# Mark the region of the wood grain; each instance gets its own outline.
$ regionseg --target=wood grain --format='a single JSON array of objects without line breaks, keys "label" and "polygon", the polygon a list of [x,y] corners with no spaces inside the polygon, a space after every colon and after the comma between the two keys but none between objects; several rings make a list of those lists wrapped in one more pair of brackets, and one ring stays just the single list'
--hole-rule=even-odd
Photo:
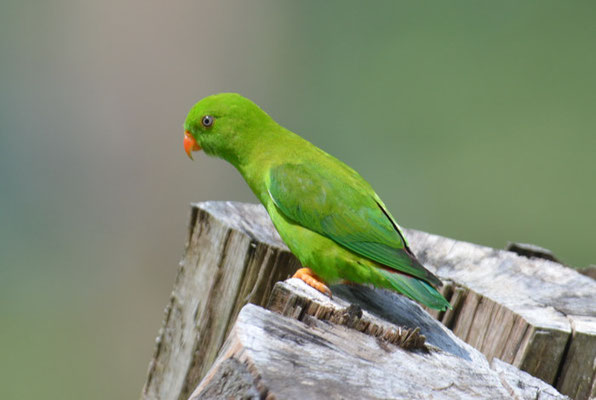
[{"label": "wood grain", "polygon": [[[490,359],[498,358],[512,364],[553,385],[576,399],[587,399],[595,395],[596,358],[596,337],[594,323],[596,316],[596,281],[552,261],[525,257],[508,251],[494,249],[413,230],[405,230],[411,247],[425,265],[446,283],[441,289],[454,308],[446,312],[432,312],[433,316],[453,330],[455,335],[476,347]],[[181,263],[142,395],[142,399],[185,399],[211,366],[240,309],[248,302],[263,305],[268,302],[274,283],[291,275],[299,265],[279,238],[262,206],[227,202],[193,203],[185,255]],[[341,295],[353,303],[363,304],[372,300],[358,298],[360,294],[345,286],[332,287],[334,294]],[[382,318],[409,329],[415,328],[390,319],[390,314],[398,312],[379,297],[374,305],[378,310],[391,309]],[[434,339],[423,333],[428,344]]]},{"label": "wood grain", "polygon": [[[463,358],[430,344],[427,350],[408,350],[384,341],[371,332],[366,333],[325,319],[330,314],[342,315],[346,301],[324,299],[300,281],[292,280],[284,283],[277,295],[289,300],[284,307],[289,315],[301,315],[302,321],[250,305],[243,308],[231,333],[214,365],[189,400],[232,398],[263,399],[359,399],[477,399],[567,399],[550,386],[502,362],[497,370],[491,367],[483,355],[466,344],[427,315],[429,326],[451,336],[458,346],[466,349],[468,357]],[[376,316],[364,310],[362,318],[374,325]],[[232,382],[242,377],[234,392]],[[283,304],[284,300],[278,299],[275,304]]]},{"label": "wood grain", "polygon": [[[495,357],[510,363],[551,384],[576,399],[587,399],[595,395],[594,389],[596,370],[596,338],[593,321],[596,317],[596,281],[558,263],[544,259],[523,256],[509,251],[499,250],[408,229],[406,233],[413,250],[424,264],[441,278],[452,281],[458,298],[453,297],[454,310],[445,313],[440,319],[445,325],[453,329],[455,334],[483,352],[489,360]],[[584,347],[584,353],[577,350]]]},{"label": "wood grain", "polygon": [[255,212],[256,206],[236,203],[211,202],[192,205],[188,238],[185,254],[180,264],[163,325],[159,333],[155,352],[149,367],[148,375],[142,394],[142,399],[186,399],[210,367],[234,322],[239,311],[248,302],[263,305],[267,302],[274,283],[291,275],[298,266],[296,260],[287,250],[273,229],[267,215],[261,212]]}]

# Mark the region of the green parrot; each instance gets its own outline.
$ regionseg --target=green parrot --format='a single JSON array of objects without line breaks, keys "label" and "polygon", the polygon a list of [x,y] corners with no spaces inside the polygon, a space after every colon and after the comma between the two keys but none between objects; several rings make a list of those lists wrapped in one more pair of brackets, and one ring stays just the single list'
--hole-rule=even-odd
[{"label": "green parrot", "polygon": [[419,262],[411,250],[401,229],[370,185],[353,169],[277,123],[255,103],[235,93],[223,93],[204,98],[191,108],[184,124],[184,149],[192,160],[192,151],[204,150],[206,154],[224,159],[232,164],[240,173],[267,211],[280,236],[303,266],[293,275],[320,291],[331,296],[328,284],[347,282],[372,285],[397,291],[431,308],[442,310],[452,307],[434,286],[442,286],[442,282]]}]

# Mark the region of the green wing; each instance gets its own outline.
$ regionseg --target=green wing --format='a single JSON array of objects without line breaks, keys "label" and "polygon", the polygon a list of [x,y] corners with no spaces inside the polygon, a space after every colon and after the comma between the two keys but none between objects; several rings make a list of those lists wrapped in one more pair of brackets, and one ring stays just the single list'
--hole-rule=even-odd
[{"label": "green wing", "polygon": [[272,168],[268,180],[268,191],[275,205],[289,218],[300,225],[327,237],[356,253],[386,266],[436,285],[441,286],[440,280],[418,262],[408,247],[402,233],[370,186],[354,172],[345,168],[330,170],[304,164],[287,163]]}]

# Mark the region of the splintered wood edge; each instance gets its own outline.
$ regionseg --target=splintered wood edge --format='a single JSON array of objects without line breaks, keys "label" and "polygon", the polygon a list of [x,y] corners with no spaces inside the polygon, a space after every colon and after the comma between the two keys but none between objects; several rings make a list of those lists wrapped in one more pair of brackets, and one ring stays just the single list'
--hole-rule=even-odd
[{"label": "splintered wood edge", "polygon": [[[307,324],[314,319],[325,321],[350,328],[374,337],[384,342],[398,346],[406,350],[420,350],[425,351],[429,350],[425,342],[426,338],[420,332],[420,328],[408,329],[390,324],[379,319],[375,320],[364,314],[358,306],[350,305],[340,308],[326,298],[316,298],[310,297],[303,293],[298,293],[290,288],[284,281],[276,284],[271,296],[269,304],[267,308],[280,314],[303,322]],[[292,280],[297,282],[302,281]]]}]

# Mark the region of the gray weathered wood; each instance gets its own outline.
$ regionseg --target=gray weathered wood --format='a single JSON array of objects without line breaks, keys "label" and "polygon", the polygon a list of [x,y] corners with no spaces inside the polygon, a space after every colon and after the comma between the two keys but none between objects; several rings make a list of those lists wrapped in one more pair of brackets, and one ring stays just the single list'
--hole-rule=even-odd
[{"label": "gray weathered wood", "polygon": [[[564,365],[559,379],[558,386],[561,391],[574,398],[585,398],[596,399],[596,381],[594,377],[596,366],[596,346],[594,338],[596,337],[596,318],[592,317],[586,317],[574,316],[571,321],[573,325],[573,333],[570,341],[566,359],[568,360]],[[588,368],[591,364],[592,369]]]},{"label": "gray weathered wood", "polygon": [[287,250],[273,229],[267,215],[257,210],[255,206],[236,203],[212,202],[192,205],[188,238],[185,254],[179,268],[170,302],[166,309],[166,316],[158,337],[155,353],[149,367],[148,377],[142,392],[142,399],[186,399],[211,365],[236,318],[237,312],[248,302],[264,305],[268,299],[274,283],[291,275],[298,266],[295,259]]},{"label": "gray weathered wood", "polygon": [[[478,351],[457,337],[447,328],[431,316],[419,305],[406,297],[387,290],[358,285],[337,285],[333,287],[334,295],[331,299],[297,279],[290,279],[283,282],[276,283],[267,308],[281,314],[307,323],[314,319],[342,325],[406,349],[419,349],[423,350],[438,349],[473,363],[486,363],[486,358]],[[422,335],[424,346],[403,346],[399,338],[410,334],[416,330]],[[357,313],[350,313],[350,309],[361,310]]]},{"label": "gray weathered wood", "polygon": [[498,374],[502,384],[510,393],[512,398],[528,400],[554,400],[568,397],[561,394],[551,386],[539,379],[534,377],[526,372],[522,371],[517,368],[498,359],[494,358],[491,363],[491,368]]},{"label": "gray weathered wood", "polygon": [[243,364],[255,377],[254,389],[261,387],[259,392],[271,398],[294,400],[305,399],[400,399],[411,398],[414,393],[419,398],[450,399],[475,399],[480,398],[509,399],[510,395],[503,387],[497,375],[490,368],[486,361],[482,364],[470,363],[448,353],[435,350],[429,353],[407,351],[394,346],[381,343],[374,337],[337,325],[313,320],[307,325],[292,319],[248,304],[241,312],[220,357],[190,399],[194,400],[220,397],[203,395],[208,388],[218,383],[215,379],[222,363],[231,359]]},{"label": "gray weathered wood", "polygon": [[[213,367],[192,395],[190,399],[247,398],[320,399],[399,399],[403,398],[470,399],[484,398],[497,399],[566,399],[548,385],[540,381],[509,366],[507,380],[502,377],[502,371],[493,370],[483,355],[457,337],[411,301],[391,293],[367,288],[344,286],[334,298],[330,299],[295,279],[276,284],[269,307],[285,315],[273,314],[253,306],[246,306],[239,315],[237,322]],[[406,350],[390,342],[401,328],[384,319],[379,313],[392,313],[399,309],[397,318],[420,326],[422,331],[429,339],[425,349]],[[364,303],[362,313],[346,316],[353,299],[371,298],[372,304]],[[546,389],[551,397],[537,396]],[[232,385],[239,375],[241,384]],[[391,308],[386,310],[385,305],[395,303]],[[526,384],[521,391],[517,383]],[[343,296],[349,297],[350,301],[343,300]]]},{"label": "gray weathered wood", "polygon": [[[460,358],[473,365],[474,369],[483,369],[486,365],[486,358],[480,352],[458,338],[451,331],[434,319],[417,304],[406,297],[385,290],[356,285],[338,285],[334,287],[334,298],[330,299],[296,279],[292,279],[275,285],[268,308],[290,317],[309,323],[313,317],[319,320],[332,321],[352,328],[376,337],[386,338],[388,331],[393,332],[409,328],[417,328],[427,340],[427,349],[445,352]],[[495,358],[490,367],[497,372],[502,385],[515,399],[562,399],[567,398],[551,386],[525,372],[521,371],[515,367]],[[363,310],[358,318],[344,318],[344,310],[356,305]],[[454,377],[454,383],[460,386],[468,384]],[[487,393],[482,393],[481,398],[494,398]]]},{"label": "gray weathered wood", "polygon": [[[483,352],[489,360],[495,357],[519,367],[577,399],[587,399],[593,394],[596,371],[596,336],[593,322],[596,317],[596,282],[574,270],[552,261],[536,258],[530,258],[507,251],[494,249],[413,230],[405,230],[412,248],[423,263],[442,278],[454,283],[447,288],[450,293],[457,293],[457,301],[453,301],[454,310],[438,316],[455,334]],[[575,351],[583,347],[585,351]]]},{"label": "gray weathered wood", "polygon": [[[454,310],[433,314],[461,338],[477,347],[490,359],[496,357],[513,364],[573,395],[577,399],[586,399],[594,392],[596,369],[593,352],[583,350],[596,348],[596,336],[592,325],[596,312],[596,282],[554,262],[530,259],[519,255],[407,229],[407,235],[414,250],[425,264],[445,281],[442,291],[454,306]],[[179,272],[143,392],[143,399],[184,399],[211,365],[240,308],[248,301],[259,305],[266,302],[274,282],[290,275],[299,265],[279,238],[262,206],[223,202],[193,204],[188,245]],[[334,293],[350,290],[345,287],[333,287]]]}]

